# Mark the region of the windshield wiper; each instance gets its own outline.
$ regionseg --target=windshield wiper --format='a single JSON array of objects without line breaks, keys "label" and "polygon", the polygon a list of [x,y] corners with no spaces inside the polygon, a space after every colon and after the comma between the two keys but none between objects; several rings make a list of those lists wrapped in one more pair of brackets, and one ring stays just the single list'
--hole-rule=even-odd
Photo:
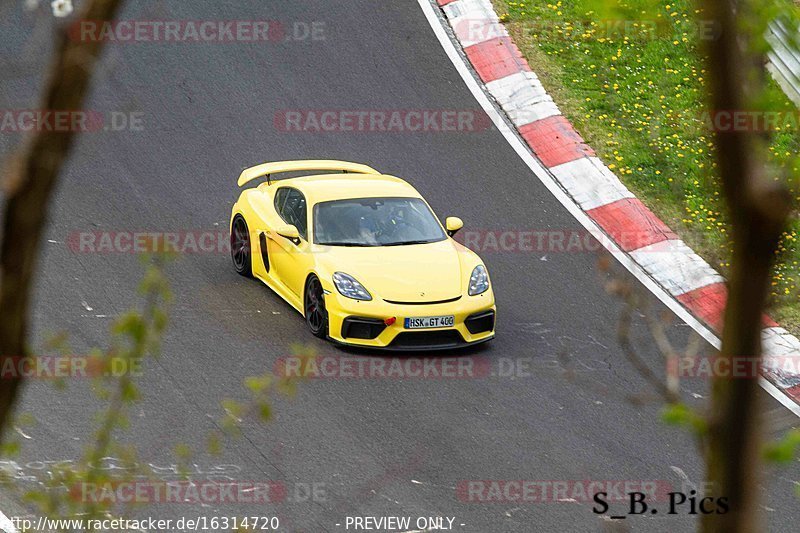
[{"label": "windshield wiper", "polygon": [[344,241],[342,242],[322,242],[317,244],[321,245],[334,246],[342,246],[361,247],[365,247],[376,246],[378,245],[373,244],[354,242],[348,242]]},{"label": "windshield wiper", "polygon": [[435,240],[411,240],[409,241],[401,241],[382,244],[382,246],[394,246],[405,245],[426,244],[436,242]]}]

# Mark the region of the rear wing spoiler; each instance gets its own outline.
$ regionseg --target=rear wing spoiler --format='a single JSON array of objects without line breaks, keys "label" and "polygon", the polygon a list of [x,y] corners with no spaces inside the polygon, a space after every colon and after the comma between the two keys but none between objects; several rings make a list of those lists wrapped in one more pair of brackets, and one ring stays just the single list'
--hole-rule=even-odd
[{"label": "rear wing spoiler", "polygon": [[366,165],[349,162],[333,160],[298,160],[294,161],[288,161],[265,163],[245,169],[241,173],[238,179],[238,186],[242,186],[255,179],[265,176],[270,184],[270,174],[300,171],[338,171],[346,173],[369,174],[380,174],[378,171]]}]

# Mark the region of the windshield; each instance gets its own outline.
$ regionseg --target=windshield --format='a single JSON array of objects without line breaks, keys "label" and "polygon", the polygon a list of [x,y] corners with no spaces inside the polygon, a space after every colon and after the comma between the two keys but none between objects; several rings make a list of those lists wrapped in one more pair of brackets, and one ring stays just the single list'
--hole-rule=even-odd
[{"label": "windshield", "polygon": [[314,243],[321,244],[347,246],[385,246],[419,244],[444,240],[446,237],[439,223],[427,205],[419,198],[362,198],[321,202],[314,207]]}]

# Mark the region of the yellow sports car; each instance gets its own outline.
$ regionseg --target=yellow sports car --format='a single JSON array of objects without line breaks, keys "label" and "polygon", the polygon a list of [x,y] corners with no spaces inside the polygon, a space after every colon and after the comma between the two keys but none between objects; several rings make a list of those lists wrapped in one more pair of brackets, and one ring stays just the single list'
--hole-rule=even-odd
[{"label": "yellow sports car", "polygon": [[[488,271],[476,254],[451,238],[463,225],[460,219],[448,216],[444,228],[420,194],[405,181],[362,164],[328,160],[269,162],[243,170],[238,179],[239,187],[262,177],[265,182],[243,191],[231,210],[231,253],[235,269],[239,274],[260,279],[304,316],[313,335],[347,345],[399,350],[445,349],[475,344],[493,339],[496,308]],[[314,174],[274,181],[272,174],[308,171]]]}]

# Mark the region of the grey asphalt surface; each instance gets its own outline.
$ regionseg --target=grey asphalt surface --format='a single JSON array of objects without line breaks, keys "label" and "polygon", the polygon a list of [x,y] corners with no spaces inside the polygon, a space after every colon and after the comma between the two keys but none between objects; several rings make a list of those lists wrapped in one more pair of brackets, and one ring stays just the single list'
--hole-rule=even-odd
[{"label": "grey asphalt surface", "polygon": [[[497,131],[434,133],[287,133],[274,128],[274,114],[286,109],[409,110],[479,109],[441,48],[415,1],[129,2],[122,19],[229,20],[275,19],[284,23],[322,23],[324,39],[253,44],[109,44],[87,109],[141,113],[145,130],[80,134],[55,199],[38,275],[33,323],[37,346],[52,332],[67,330],[76,354],[106,342],[111,318],[136,304],[142,267],[135,254],[79,254],[67,247],[68,236],[84,231],[224,231],[238,190],[234,180],[243,167],[269,160],[332,158],[362,162],[409,180],[422,192],[439,216],[458,215],[469,229],[581,230],[578,224],[530,172]],[[468,503],[460,500],[455,489],[463,480],[660,480],[680,489],[685,480],[700,484],[704,469],[690,434],[660,422],[660,406],[651,389],[623,357],[614,339],[621,303],[604,290],[609,275],[598,270],[598,253],[484,252],[500,308],[496,341],[464,355],[497,363],[501,358],[529,361],[530,376],[443,380],[404,379],[317,380],[301,383],[294,398],[275,398],[272,422],[245,421],[244,438],[226,439],[222,457],[198,454],[193,479],[280,480],[288,487],[288,501],[274,506],[157,505],[141,510],[141,516],[280,515],[283,531],[344,531],[346,516],[451,516],[456,531],[603,531],[608,519],[592,514],[592,502]],[[167,269],[175,298],[161,358],[148,364],[141,403],[131,412],[131,427],[120,440],[137,444],[140,457],[157,478],[170,478],[174,444],[181,442],[200,448],[222,414],[222,398],[246,398],[242,380],[270,369],[296,342],[309,345],[321,354],[348,354],[310,336],[301,317],[262,284],[236,276],[225,252],[183,255]],[[39,421],[24,431],[22,456],[4,464],[29,488],[57,462],[77,459],[90,440],[92,413],[99,404],[85,383],[75,383],[64,393],[41,381],[28,386],[21,408]],[[2,8],[2,69],[0,109],[34,108],[41,83],[38,76],[50,52],[51,23],[44,8],[33,15],[16,5]],[[797,464],[764,471],[764,513],[771,531],[789,531],[800,519],[795,490],[800,472]],[[634,531],[691,531],[695,518],[661,514],[624,521]],[[764,394],[764,408],[772,436],[798,423],[782,407]],[[664,366],[640,319],[632,332],[642,357],[656,368]],[[701,407],[707,395],[701,379],[682,385],[688,402]],[[673,317],[667,333],[681,347],[691,329]],[[3,132],[0,155],[6,156],[22,137]],[[317,486],[317,498],[305,498],[306,487]],[[670,315],[654,298],[651,311]],[[108,459],[109,469],[125,467],[121,461]]]}]

